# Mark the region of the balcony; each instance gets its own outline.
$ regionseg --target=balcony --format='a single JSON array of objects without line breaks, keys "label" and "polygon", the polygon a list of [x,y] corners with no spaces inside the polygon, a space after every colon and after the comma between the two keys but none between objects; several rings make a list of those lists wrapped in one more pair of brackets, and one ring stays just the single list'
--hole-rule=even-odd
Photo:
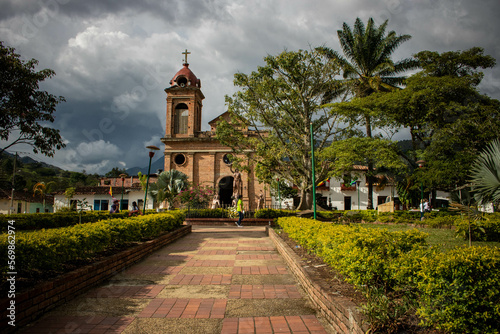
[{"label": "balcony", "polygon": [[351,186],[349,185],[341,184],[340,187],[341,187],[341,191],[356,191],[356,185]]}]

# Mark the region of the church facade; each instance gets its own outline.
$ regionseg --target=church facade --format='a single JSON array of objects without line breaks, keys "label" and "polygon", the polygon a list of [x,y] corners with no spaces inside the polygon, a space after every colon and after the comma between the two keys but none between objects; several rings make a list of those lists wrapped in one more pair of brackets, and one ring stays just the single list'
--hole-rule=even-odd
[{"label": "church facade", "polygon": [[187,175],[189,180],[193,185],[202,187],[207,186],[214,189],[218,194],[221,207],[232,205],[233,197],[241,193],[246,210],[256,210],[258,197],[264,197],[262,205],[270,205],[271,198],[263,183],[259,183],[255,177],[252,166],[249,173],[236,171],[232,166],[228,157],[232,152],[231,148],[223,145],[215,138],[216,123],[221,119],[229,119],[227,112],[209,122],[210,131],[201,131],[202,110],[204,97],[201,88],[201,82],[191,70],[187,61],[187,49],[186,56],[183,66],[173,77],[165,91],[167,95],[166,102],[166,126],[165,137],[160,140],[165,146],[164,152],[165,160],[164,167],[166,171],[175,169]]}]

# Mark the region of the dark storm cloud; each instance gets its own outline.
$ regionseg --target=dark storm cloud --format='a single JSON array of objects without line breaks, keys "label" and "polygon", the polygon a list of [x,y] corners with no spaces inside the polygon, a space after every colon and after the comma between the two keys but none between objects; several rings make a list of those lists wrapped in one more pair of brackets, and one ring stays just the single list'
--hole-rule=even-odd
[{"label": "dark storm cloud", "polygon": [[41,0],[36,1],[28,0],[0,0],[0,6],[2,10],[0,13],[0,20],[8,19],[19,16],[21,14],[31,19],[36,19],[36,15],[65,15],[74,19],[80,19],[102,17],[108,14],[119,14],[123,12],[148,13],[154,16],[160,17],[166,21],[174,23],[181,21],[193,24],[198,24],[199,20],[208,17],[213,18],[224,12],[223,7],[215,1],[199,0],[191,0],[187,1],[181,0],[156,1],[152,0],[141,1],[133,0]]},{"label": "dark storm cloud", "polygon": [[[337,32],[344,22],[352,27],[358,16],[364,23],[372,16],[378,25],[389,19],[387,30],[394,30],[398,34],[408,34],[413,36],[394,52],[394,60],[410,57],[421,50],[448,51],[465,50],[474,46],[484,47],[486,53],[500,60],[500,47],[497,42],[500,29],[500,22],[497,18],[500,2],[489,0],[466,1],[458,0],[390,0],[377,1],[361,0],[275,0],[271,1],[225,0],[112,0],[105,1],[93,0],[0,0],[0,39],[13,46],[25,58],[39,59],[41,68],[55,69],[56,76],[45,82],[43,88],[56,95],[63,95],[68,100],[57,108],[55,125],[69,144],[55,155],[54,163],[71,170],[105,173],[114,167],[145,166],[144,147],[148,145],[162,147],[161,140],[165,125],[165,89],[172,77],[182,66],[182,51],[189,49],[190,68],[202,82],[202,90],[206,98],[203,102],[202,130],[207,130],[207,123],[225,111],[224,95],[232,95],[236,89],[232,83],[235,72],[251,73],[264,64],[265,55],[276,55],[286,49],[291,51],[324,45],[341,52]],[[500,98],[500,70],[498,66],[494,70],[487,69],[480,90],[494,98]]]}]

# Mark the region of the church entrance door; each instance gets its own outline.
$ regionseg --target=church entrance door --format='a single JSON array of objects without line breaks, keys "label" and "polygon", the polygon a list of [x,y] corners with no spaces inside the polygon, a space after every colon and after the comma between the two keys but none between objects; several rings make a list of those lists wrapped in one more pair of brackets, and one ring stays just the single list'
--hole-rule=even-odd
[{"label": "church entrance door", "polygon": [[225,207],[233,205],[232,204],[233,184],[234,178],[231,176],[226,176],[219,181],[219,195],[221,207]]}]

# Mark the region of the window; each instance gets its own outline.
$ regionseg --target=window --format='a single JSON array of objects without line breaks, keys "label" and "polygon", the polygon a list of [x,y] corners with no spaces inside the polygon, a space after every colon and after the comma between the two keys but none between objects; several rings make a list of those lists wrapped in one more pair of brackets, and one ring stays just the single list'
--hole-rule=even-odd
[{"label": "window", "polygon": [[180,153],[181,154],[177,154],[174,158],[174,162],[175,164],[180,166],[184,164],[186,162],[186,158],[184,154]]},{"label": "window", "polygon": [[102,210],[103,211],[107,211],[109,208],[109,201],[107,200],[94,200],[94,210],[98,211]]},{"label": "window", "polygon": [[179,103],[175,108],[174,125],[174,133],[177,134],[187,134],[188,130],[188,119],[189,113],[187,105],[183,103]]},{"label": "window", "polygon": [[120,210],[128,210],[129,206],[129,201],[128,199],[125,199],[121,200],[120,206]]}]

